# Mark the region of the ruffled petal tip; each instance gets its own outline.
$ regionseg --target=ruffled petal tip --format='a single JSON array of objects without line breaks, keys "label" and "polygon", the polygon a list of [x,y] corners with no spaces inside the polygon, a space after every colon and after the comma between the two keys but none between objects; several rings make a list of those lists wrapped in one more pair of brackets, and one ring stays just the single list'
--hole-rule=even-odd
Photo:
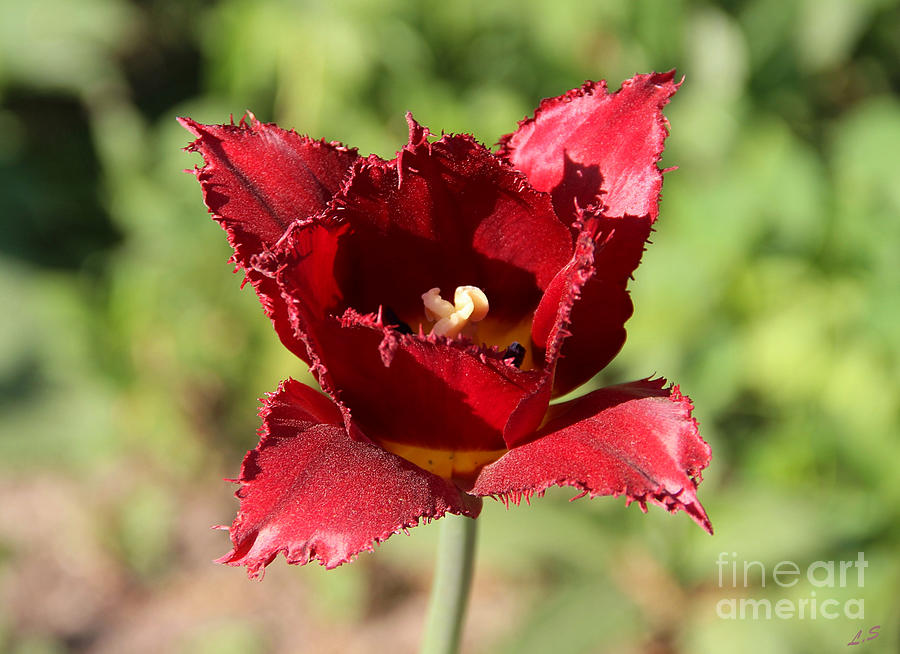
[{"label": "ruffled petal tip", "polygon": [[260,444],[244,458],[237,495],[241,502],[239,513],[230,530],[234,548],[217,562],[246,567],[250,578],[262,578],[265,567],[281,552],[291,564],[304,564],[316,559],[329,570],[353,559],[362,551],[368,551],[393,534],[452,512],[475,518],[481,510],[481,499],[461,493],[452,483],[423,470],[405,460],[374,445],[350,439],[343,426],[341,413],[328,398],[291,379],[264,401]]},{"label": "ruffled petal tip", "polygon": [[579,496],[626,495],[627,503],[638,502],[644,510],[648,502],[657,504],[671,512],[683,510],[710,534],[712,529],[708,516],[696,497],[696,488],[710,459],[710,448],[699,435],[696,420],[691,417],[692,403],[676,387],[664,388],[665,379],[641,381],[600,389],[582,397],[552,408],[553,417],[533,441],[515,448],[482,470],[471,492],[480,496],[491,496],[506,502],[518,503],[553,486],[572,486],[582,491]]},{"label": "ruffled petal tip", "polygon": [[525,174],[536,189],[551,193],[561,217],[575,209],[575,201],[583,208],[597,203],[604,205],[604,215],[614,217],[628,214],[656,219],[663,172],[657,167],[668,132],[668,123],[661,111],[678,88],[673,71],[638,75],[624,82],[620,90],[610,94],[605,82],[589,82],[558,97],[543,100],[532,117],[520,122],[517,131],[501,138],[499,153]]}]

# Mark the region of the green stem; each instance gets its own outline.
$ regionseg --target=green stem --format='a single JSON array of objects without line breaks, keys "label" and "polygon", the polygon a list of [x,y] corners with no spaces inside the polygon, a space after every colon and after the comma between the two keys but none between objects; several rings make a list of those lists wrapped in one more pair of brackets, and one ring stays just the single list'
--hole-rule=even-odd
[{"label": "green stem", "polygon": [[448,515],[442,518],[436,569],[429,603],[429,607],[421,650],[421,654],[457,654],[472,580],[477,520],[462,516]]}]

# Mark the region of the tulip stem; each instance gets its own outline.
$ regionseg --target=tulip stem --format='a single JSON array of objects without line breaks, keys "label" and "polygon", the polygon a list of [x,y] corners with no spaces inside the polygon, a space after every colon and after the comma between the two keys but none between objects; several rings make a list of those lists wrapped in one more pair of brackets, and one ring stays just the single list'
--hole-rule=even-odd
[{"label": "tulip stem", "polygon": [[458,654],[460,638],[469,596],[473,571],[477,520],[462,516],[448,515],[440,520],[440,536],[435,574],[430,597],[421,654]]}]

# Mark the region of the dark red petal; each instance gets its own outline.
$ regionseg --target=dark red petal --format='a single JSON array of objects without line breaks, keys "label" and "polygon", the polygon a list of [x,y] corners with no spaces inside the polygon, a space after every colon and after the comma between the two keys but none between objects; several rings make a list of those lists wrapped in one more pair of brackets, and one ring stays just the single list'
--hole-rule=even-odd
[{"label": "dark red petal", "polygon": [[235,252],[233,261],[245,270],[285,346],[306,359],[305,347],[293,335],[277,285],[264,273],[256,259],[272,249],[291,223],[319,214],[338,190],[345,175],[357,156],[356,152],[336,144],[313,140],[270,124],[261,123],[251,115],[249,124],[243,119],[239,125],[204,125],[187,118],[180,118],[179,122],[198,138],[186,149],[202,153],[206,165],[195,171],[202,188],[205,203],[215,219],[222,225]]},{"label": "dark red petal", "polygon": [[[544,352],[543,376],[536,386],[521,400],[507,422],[504,432],[504,439],[507,447],[512,448],[533,438],[534,432],[544,419],[548,404],[551,398],[563,343],[570,335],[572,307],[580,297],[582,288],[590,279],[594,273],[593,265],[597,244],[595,240],[598,220],[590,217],[586,224],[582,226],[580,217],[575,226],[580,229],[571,261],[561,269],[546,290],[535,313],[532,325],[532,343]],[[589,367],[592,361],[586,360],[582,364]]]},{"label": "dark red petal", "polygon": [[[538,306],[533,327],[533,338],[540,347],[552,341],[555,346],[547,348],[548,368],[557,354],[554,394],[559,396],[587,381],[609,363],[621,349],[626,337],[624,324],[632,314],[633,307],[627,289],[627,284],[643,253],[646,240],[650,232],[650,218],[625,216],[621,218],[588,218],[573,259],[554,279]],[[592,248],[585,237],[590,233],[598,243]]]},{"label": "dark red petal", "polygon": [[354,420],[370,438],[384,442],[390,441],[418,447],[465,451],[488,451],[504,449],[503,431],[509,416],[524,396],[535,387],[542,374],[536,371],[523,371],[502,359],[502,353],[488,351],[457,341],[413,334],[403,335],[384,327],[375,316],[360,316],[349,310],[342,321],[332,320],[315,335],[328,376],[339,392],[340,400],[351,409]]},{"label": "dark red petal", "polygon": [[624,83],[618,92],[609,94],[605,82],[588,82],[560,97],[544,100],[531,118],[521,122],[516,132],[501,139],[500,154],[525,174],[533,188],[552,193],[560,217],[575,215],[575,200],[582,208],[596,204],[599,196],[606,216],[650,216],[651,222],[657,217],[662,173],[657,167],[668,131],[662,109],[679,87],[674,81],[674,71],[636,76]]},{"label": "dark red petal", "polygon": [[710,449],[698,434],[696,421],[691,417],[692,405],[689,398],[680,394],[678,387],[664,389],[665,380],[647,380],[601,389],[580,398],[552,408],[553,419],[541,430],[535,440],[513,449],[497,461],[483,468],[471,492],[482,496],[489,495],[516,502],[533,494],[542,494],[550,485],[574,486],[592,497],[599,495],[626,495],[628,502],[637,501],[645,510],[647,501],[662,506],[671,512],[684,509],[703,529],[713,532],[708,517],[696,497],[696,487],[710,459]]},{"label": "dark red petal", "polygon": [[572,258],[556,275],[546,290],[536,311],[532,325],[532,339],[537,346],[546,350],[546,360],[548,364],[554,362],[558,356],[558,349],[567,336],[571,321],[570,316],[571,308],[580,297],[582,288],[595,274],[594,262],[597,250],[605,247],[609,239],[608,233],[601,244],[597,243],[600,220],[588,216],[585,223],[576,222],[579,232]]},{"label": "dark red petal", "polygon": [[611,361],[625,341],[624,324],[633,312],[626,286],[638,264],[657,213],[662,174],[657,165],[667,134],[667,124],[661,110],[678,88],[671,73],[640,75],[626,81],[618,92],[609,95],[604,82],[587,84],[562,96],[542,102],[534,117],[522,122],[517,132],[502,139],[500,153],[526,174],[534,187],[552,193],[558,214],[579,217],[582,208],[595,205],[603,211],[595,232],[604,243],[593,258],[591,279],[577,283],[577,298],[567,299],[564,291],[573,286],[571,277],[577,265],[578,253],[549,286],[536,312],[533,334],[536,344],[543,344],[562,329],[566,337],[564,345],[547,351],[548,360],[559,353],[553,391],[558,396],[588,380]]},{"label": "dark red petal", "polygon": [[260,444],[244,458],[237,496],[241,499],[240,511],[230,531],[234,549],[218,562],[247,567],[250,577],[259,577],[280,551],[290,563],[304,564],[315,558],[327,568],[334,568],[400,531],[449,512],[475,517],[479,514],[482,500],[460,492],[453,484],[427,472],[374,445],[350,439],[341,424],[341,414],[328,399],[300,383],[290,379],[264,401]]},{"label": "dark red petal", "polygon": [[[543,419],[550,396],[563,394],[593,376],[615,356],[625,341],[624,323],[631,314],[632,306],[625,287],[626,276],[616,270],[621,267],[622,246],[630,242],[625,233],[616,241],[614,228],[633,224],[627,218],[610,220],[585,214],[579,209],[575,226],[579,231],[572,259],[557,275],[547,289],[535,313],[532,329],[532,341],[545,352],[544,371],[546,375],[543,385],[523,400],[509,421],[504,436],[508,447],[514,447],[532,438],[534,430]],[[637,241],[639,259],[642,242]]]},{"label": "dark red petal", "polygon": [[533,312],[544,288],[571,256],[572,240],[568,228],[557,219],[548,196],[534,191],[524,178],[487,149],[466,135],[446,136],[433,144],[426,141],[427,131],[410,119],[410,141],[392,162],[370,160],[357,166],[352,181],[327,217],[346,225],[350,228],[341,240],[335,269],[348,306],[365,313],[375,313],[380,305],[389,306],[401,317],[421,314],[421,294],[435,286],[450,294],[458,285],[473,285],[483,289],[490,300],[492,317],[518,322]]}]

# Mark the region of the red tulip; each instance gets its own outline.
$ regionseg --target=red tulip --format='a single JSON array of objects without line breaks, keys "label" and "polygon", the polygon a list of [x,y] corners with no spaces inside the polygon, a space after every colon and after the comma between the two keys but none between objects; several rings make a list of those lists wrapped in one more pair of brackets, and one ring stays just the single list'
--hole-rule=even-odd
[{"label": "red tulip", "polygon": [[449,512],[477,517],[484,495],[515,502],[555,485],[571,485],[588,495],[625,495],[628,501],[685,511],[708,532],[712,527],[694,492],[711,452],[699,435],[690,400],[661,379],[639,381],[601,389],[552,407],[549,400],[588,380],[609,363],[623,345],[632,305],[626,288],[657,215],[662,173],[657,165],[668,129],[661,110],[678,88],[671,73],[635,76],[612,95],[600,81],[547,100],[492,152],[467,135],[448,135],[436,140],[409,116],[409,141],[390,162],[248,118],[235,125],[204,125],[180,119],[197,138],[187,149],[202,153],[206,164],[196,171],[210,213],[226,230],[236,262],[254,288],[284,345],[310,366],[326,396],[290,378],[264,400],[260,444],[245,457],[239,480],[240,511],[230,530],[234,549],[220,561],[245,567],[255,577],[282,551],[291,564],[317,560],[333,568],[399,531]]}]

